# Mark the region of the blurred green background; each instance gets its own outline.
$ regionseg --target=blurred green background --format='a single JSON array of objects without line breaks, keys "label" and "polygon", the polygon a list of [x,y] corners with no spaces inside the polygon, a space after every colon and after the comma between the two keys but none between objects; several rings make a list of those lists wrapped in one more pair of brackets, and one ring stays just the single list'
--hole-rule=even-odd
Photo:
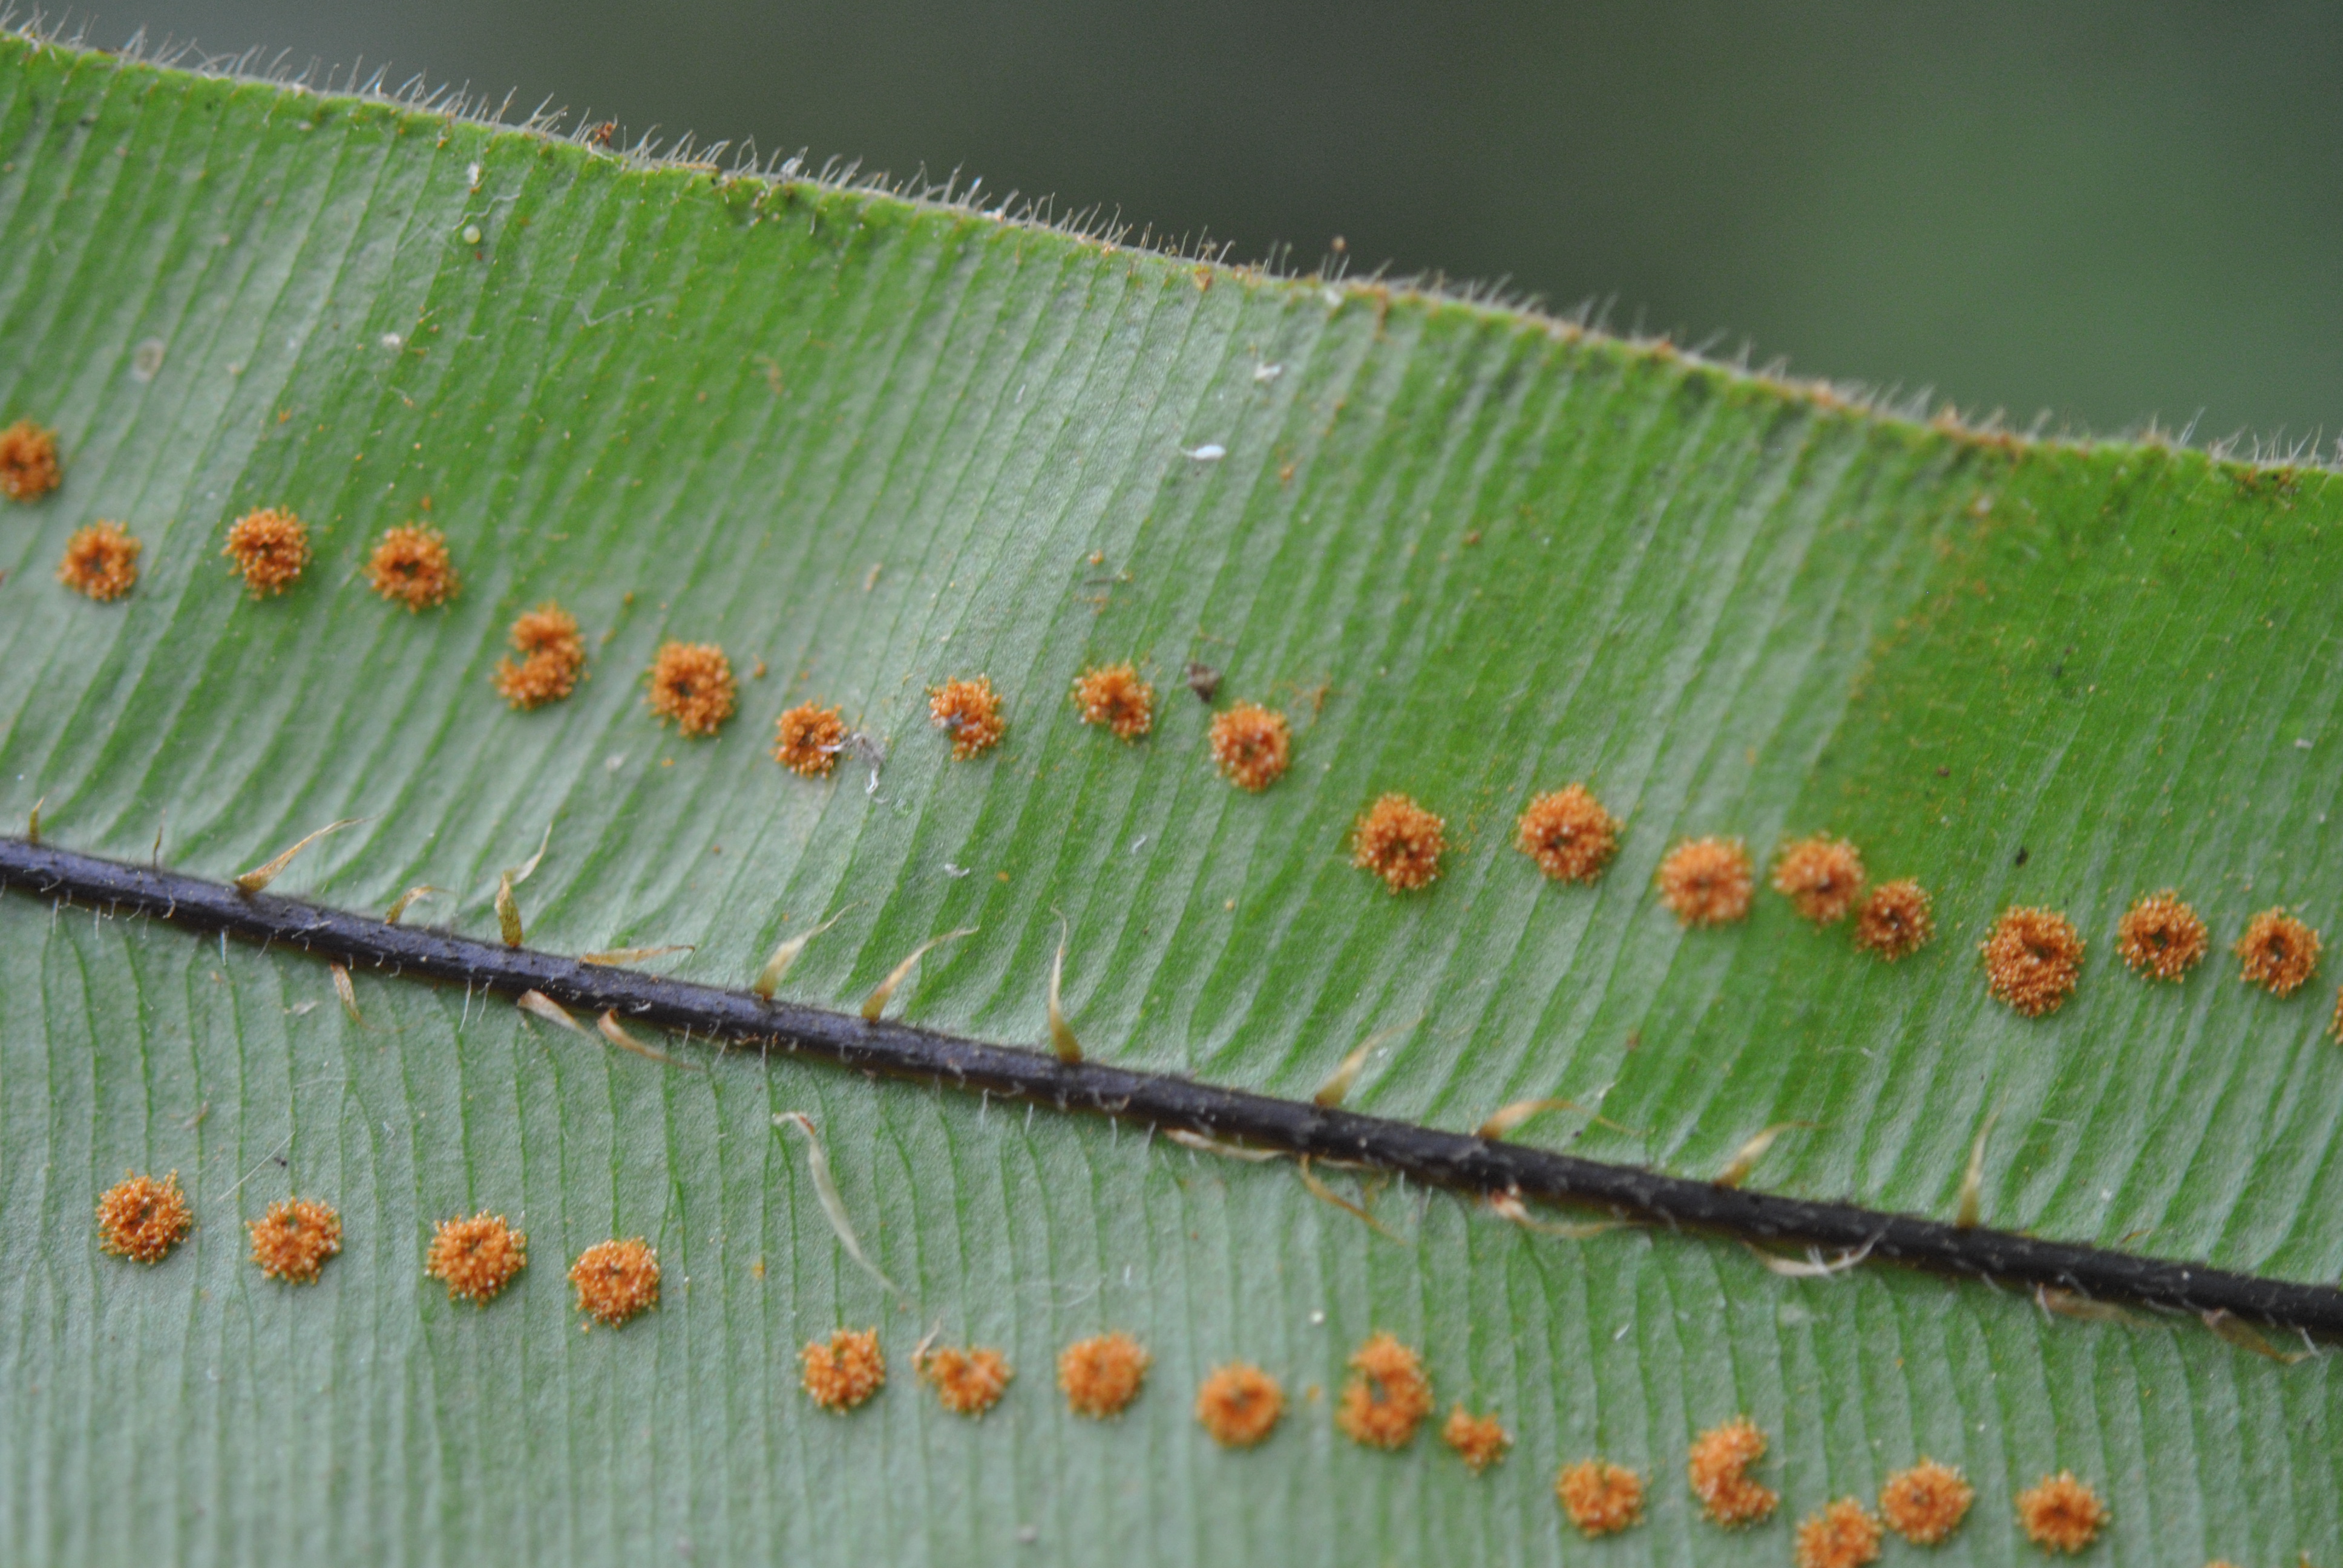
[{"label": "blurred green background", "polygon": [[2308,4],[1694,5],[1262,0],[777,3],[773,0],[101,0],[73,14],[92,44],[118,45],[137,30],[226,52],[260,45],[290,65],[377,66],[618,119],[628,139],[649,129],[862,160],[865,170],[982,176],[985,190],[1054,195],[1061,214],[1097,205],[1162,234],[1232,241],[1234,260],[1280,254],[1307,270],[1342,236],[1347,265],[1506,284],[1561,309],[1592,299],[1613,324],[1826,375],[2104,434],[2144,426],[2334,444],[2343,412],[2343,6]]}]

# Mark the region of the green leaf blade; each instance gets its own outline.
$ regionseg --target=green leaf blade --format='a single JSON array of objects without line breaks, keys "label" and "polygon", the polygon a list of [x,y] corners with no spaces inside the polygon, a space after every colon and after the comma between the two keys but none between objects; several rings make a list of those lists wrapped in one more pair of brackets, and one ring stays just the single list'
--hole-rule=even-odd
[{"label": "green leaf blade", "polygon": [[[1037,1047],[1062,910],[1071,1012],[1091,1055],[1305,1098],[1362,1039],[1394,1029],[1350,1102],[1459,1128],[1518,1098],[1566,1094],[1634,1131],[1557,1115],[1523,1136],[1701,1175],[1784,1120],[1753,1185],[1948,1216],[1975,1131],[1998,1107],[1984,1198],[1990,1224],[2316,1281],[2343,1271],[2331,970],[2284,1003],[2238,986],[2224,948],[2247,912],[2285,901],[2333,934],[2334,484],[2139,446],[2006,445],[1849,411],[1803,389],[1435,297],[1214,268],[881,195],[647,168],[408,108],[198,78],[9,40],[0,51],[0,410],[65,432],[66,487],[0,518],[0,803],[82,849],[230,876],[337,817],[376,815],[297,861],[285,890],[373,910],[418,881],[457,890],[427,917],[487,933],[498,870],[553,842],[521,896],[531,943],[565,950],[693,942],[679,973],[743,986],[778,941],[845,909],[785,982],[794,998],[849,1009],[913,946],[959,925],[896,1004],[920,1021]],[[1694,1522],[1677,1468],[1692,1432],[1745,1407],[1775,1433],[1790,1516],[1927,1450],[1968,1466],[1981,1501],[1951,1561],[2019,1561],[2008,1499],[2046,1468],[2069,1464],[2108,1489],[2117,1561],[2332,1554],[2335,1394],[2325,1360],[2281,1369],[2187,1325],[2075,1323],[1976,1287],[1880,1271],[1795,1284],[1704,1240],[1534,1241],[1444,1196],[1386,1194],[1411,1251],[1311,1199],[1282,1167],[1238,1170],[1099,1128],[773,1061],[685,1074],[521,1022],[506,1005],[359,977],[372,1033],[348,1027],[316,966],[2,901],[10,1342],[0,1480],[25,1559],[603,1556],[995,1558],[1092,1560],[1104,1542],[1161,1559],[1564,1554],[1552,1468],[1598,1447],[1650,1473],[1653,1522],[1606,1553],[1700,1563],[1786,1550],[1789,1517],[1743,1542]],[[1937,892],[1938,943],[1890,970],[1762,896],[1746,927],[1680,934],[1650,888],[1673,838],[1831,829]],[[885,1308],[837,1246],[770,1113],[818,1115],[880,1259],[921,1307],[888,1342],[902,1353],[930,1323],[1008,1346],[1020,1381],[982,1424],[945,1418],[897,1360],[880,1404],[833,1421],[793,1392],[797,1345]],[[1474,1482],[1426,1438],[1399,1460],[1353,1452],[1324,1419],[1346,1350],[1376,1326],[1423,1343],[1443,1396],[1468,1390],[1519,1422],[1514,1458]],[[2051,1020],[2020,1020],[1986,999],[1974,944],[2009,901],[2067,908],[2092,942],[2082,990]],[[1628,823],[1620,859],[1594,889],[1547,887],[1509,839],[1528,794],[1584,777]],[[535,1262],[513,1301],[460,1312],[418,1274],[429,1223],[483,1205],[527,1216]],[[1187,659],[1296,718],[1294,771],[1258,799],[1212,774]],[[154,1271],[96,1255],[89,1208],[124,1163],[187,1171],[202,1228]],[[1213,1452],[1184,1410],[1205,1369],[1243,1354],[1322,1392],[1259,1455]],[[1447,818],[1453,852],[1435,889],[1398,899],[1347,862],[1347,825],[1383,789],[1407,789]],[[1159,1355],[1143,1406],[1110,1431],[1073,1423],[1047,1385],[1057,1346],[1127,1320]],[[586,624],[592,676],[567,703],[519,716],[489,688],[512,616],[550,596]],[[347,1251],[307,1292],[270,1286],[245,1261],[239,1221],[293,1182],[344,1205]],[[713,743],[653,727],[639,677],[664,638],[722,641],[741,677],[741,712]],[[2171,882],[2215,921],[2216,955],[2182,987],[2148,989],[2114,961],[2113,923],[2132,895]],[[656,1235],[669,1292],[652,1322],[580,1335],[559,1273],[585,1244]],[[465,588],[446,609],[408,616],[364,590],[371,540],[410,519],[447,529]],[[285,598],[250,602],[218,556],[226,522],[262,503],[309,518],[318,558]],[[809,785],[764,758],[775,714],[808,696],[840,704],[887,757]],[[1084,664],[1134,656],[1157,683],[1158,729],[1134,747],[1079,725],[1066,692]],[[94,607],[51,580],[66,534],[104,516],[146,541],[134,596]],[[960,764],[926,721],[926,686],[983,670],[1008,697],[1008,741]]]}]

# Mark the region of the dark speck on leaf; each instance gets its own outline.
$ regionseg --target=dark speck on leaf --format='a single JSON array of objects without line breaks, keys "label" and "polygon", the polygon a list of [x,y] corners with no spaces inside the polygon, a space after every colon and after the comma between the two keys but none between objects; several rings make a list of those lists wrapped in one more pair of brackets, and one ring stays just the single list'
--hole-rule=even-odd
[{"label": "dark speck on leaf", "polygon": [[1949,778],[1950,769],[1948,766],[1939,766],[1936,770],[1936,776],[1940,778]]},{"label": "dark speck on leaf", "polygon": [[2026,864],[2030,857],[2030,851],[2026,847],[2021,846],[2016,852],[2014,860],[2014,865],[2022,868]]},{"label": "dark speck on leaf", "polygon": [[1221,672],[1200,662],[1188,662],[1183,673],[1186,684],[1200,700],[1209,704],[1216,694],[1222,678]]}]

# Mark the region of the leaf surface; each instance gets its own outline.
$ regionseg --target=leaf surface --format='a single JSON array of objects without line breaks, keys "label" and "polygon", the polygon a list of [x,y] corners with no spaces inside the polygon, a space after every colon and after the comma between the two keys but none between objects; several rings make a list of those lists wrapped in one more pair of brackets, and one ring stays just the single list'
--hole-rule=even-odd
[{"label": "leaf surface", "polygon": [[[2026,444],[1882,417],[1804,388],[1453,299],[1200,266],[942,205],[619,160],[411,108],[177,73],[11,40],[0,49],[0,412],[61,430],[65,487],[0,518],[0,799],[82,849],[230,877],[344,816],[277,887],[365,910],[424,881],[457,890],[413,915],[493,932],[498,873],[550,847],[518,895],[531,943],[573,952],[691,943],[673,972],[745,985],[779,941],[843,910],[783,980],[784,993],[848,1009],[929,936],[977,928],[927,957],[896,1004],[924,1023],[1039,1047],[1063,912],[1068,1010],[1092,1055],[1305,1098],[1363,1038],[1390,1029],[1349,1102],[1462,1129],[1513,1100],[1564,1095],[1628,1131],[1559,1112],[1515,1135],[1699,1174],[1785,1121],[1752,1185],[1946,1215],[1984,1119],[1990,1223],[2311,1281],[2343,1273],[2343,1052],[2325,1038],[2333,972],[2284,1002],[2238,984],[2225,944],[2263,907],[2336,920],[2337,491],[2325,473],[2249,469],[2153,446]],[[1564,1549],[1553,1467],[1599,1448],[1650,1475],[1650,1524],[1603,1548],[1624,1561],[1784,1559],[1790,1519],[1928,1452],[1969,1469],[1980,1503],[1946,1562],[2017,1560],[2009,1497],[2047,1468],[2074,1467],[2110,1496],[2116,1561],[2335,1554],[2338,1390],[2325,1359],[2284,1368],[2181,1322],[2077,1322],[1978,1287],[1883,1271],[1790,1282],[1725,1243],[1624,1232],[1582,1243],[1534,1238],[1440,1195],[1383,1193],[1401,1247],[1309,1196],[1284,1164],[1242,1169],[1117,1131],[773,1061],[677,1072],[464,997],[361,975],[357,1026],[317,965],[0,900],[8,1321],[0,1510],[30,1560],[741,1556],[940,1562],[1133,1553],[1161,1560],[1550,1559]],[[1738,834],[1756,851],[1825,828],[1936,890],[1939,941],[1889,969],[1765,894],[1744,926],[1680,932],[1651,885],[1676,837]],[[1520,1446],[1477,1481],[1424,1438],[1398,1458],[1355,1452],[1327,1422],[1344,1353],[1374,1327],[1424,1345],[1439,1392],[1502,1409]],[[2091,943],[2081,990],[2050,1019],[2024,1020],[1986,997],[1975,943],[2010,902],[2064,908]],[[1695,1523],[1679,1467],[1692,1432],[1745,1409],[1775,1435],[1785,1518],[1742,1538]],[[430,1222],[482,1205],[526,1217],[534,1262],[514,1301],[457,1311],[417,1271]],[[1527,797],[1584,778],[1627,824],[1618,861],[1594,889],[1549,886],[1510,840]],[[196,1240],[152,1271],[98,1255],[86,1215],[124,1165],[184,1171]],[[1293,770],[1257,798],[1213,775],[1188,661],[1294,719]],[[489,687],[514,616],[552,597],[585,625],[591,676],[568,702],[518,715]],[[1103,1431],[1068,1417],[1048,1384],[1057,1346],[1109,1325],[1141,1333],[1158,1359],[1143,1404]],[[649,1322],[581,1335],[559,1274],[586,1244],[639,1232],[661,1248],[665,1305]],[[1400,898],[1347,862],[1349,823],[1382,791],[1407,791],[1448,819],[1443,879]],[[278,1288],[245,1261],[238,1223],[288,1190],[339,1202],[348,1241],[318,1287]],[[713,741],[656,727],[640,678],[662,640],[720,642],[741,679],[739,714]],[[2114,922],[2135,895],[2170,884],[2206,912],[2216,955],[2183,985],[2147,987],[2114,960]],[[797,1345],[840,1323],[877,1321],[896,1362],[889,1392],[853,1419],[815,1412],[793,1389]],[[1244,1356],[1286,1378],[1294,1413],[1260,1452],[1214,1452],[1185,1411],[1197,1377]],[[909,1374],[909,1349],[931,1327],[1006,1347],[1020,1379],[981,1423],[944,1416]],[[881,1264],[913,1298],[899,1313],[840,1252],[774,1111],[813,1111]],[[264,504],[308,518],[317,557],[289,594],[252,601],[219,558],[226,523]],[[464,582],[448,606],[411,615],[367,592],[363,563],[386,527],[444,528]],[[776,714],[807,697],[839,705],[886,757],[809,783],[766,757]],[[1158,725],[1135,746],[1081,724],[1067,693],[1083,667],[1132,658],[1156,682]],[[134,594],[93,606],[51,580],[68,532],[104,517],[145,541]],[[926,718],[928,687],[982,672],[1007,700],[1004,744],[961,763]]]}]

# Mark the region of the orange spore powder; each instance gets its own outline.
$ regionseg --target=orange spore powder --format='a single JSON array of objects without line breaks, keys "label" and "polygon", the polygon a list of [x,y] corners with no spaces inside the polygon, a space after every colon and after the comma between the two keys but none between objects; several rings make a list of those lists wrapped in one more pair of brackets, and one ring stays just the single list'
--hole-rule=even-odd
[{"label": "orange spore powder", "polygon": [[0,491],[15,501],[32,502],[55,487],[61,479],[54,433],[25,418],[0,430]]},{"label": "orange spore powder", "polygon": [[1200,1386],[1195,1403],[1196,1418],[1215,1441],[1228,1447],[1251,1447],[1268,1437],[1282,1416],[1285,1398],[1277,1381],[1257,1366],[1240,1362],[1215,1369]]},{"label": "orange spore powder", "polygon": [[822,778],[833,771],[847,734],[840,709],[808,701],[787,709],[778,718],[772,757],[781,766],[805,778]]},{"label": "orange spore powder", "polygon": [[1599,878],[1617,851],[1620,824],[1582,783],[1572,783],[1564,789],[1536,796],[1520,816],[1516,829],[1515,846],[1534,859],[1546,877],[1562,881],[1590,882]]},{"label": "orange spore powder", "polygon": [[1141,678],[1133,664],[1127,662],[1087,669],[1075,680],[1072,694],[1083,723],[1105,726],[1125,741],[1135,740],[1151,732],[1155,692],[1151,685]]},{"label": "orange spore powder", "polygon": [[2305,984],[2316,970],[2322,945],[2318,932],[2299,920],[2276,908],[2254,915],[2233,950],[2241,960],[2240,980],[2258,986],[2283,999]]},{"label": "orange spore powder", "polygon": [[2175,890],[2168,889],[2137,900],[2118,924],[2118,951],[2126,965],[2144,978],[2178,981],[2203,959],[2208,949],[2208,929],[2194,909],[2180,899]]},{"label": "orange spore powder", "polygon": [[1933,940],[1935,933],[1931,897],[1918,881],[1902,878],[1878,886],[1867,896],[1858,912],[1854,935],[1855,945],[1891,963],[1915,952]]},{"label": "orange spore powder", "polygon": [[2338,988],[2333,1016],[2330,1021],[2330,1032],[2339,1043],[2343,1043],[2343,988]]},{"label": "orange spore powder", "polygon": [[1348,1437],[1365,1446],[1394,1450],[1408,1443],[1433,1406],[1433,1392],[1418,1353],[1387,1332],[1371,1335],[1348,1360],[1353,1373],[1344,1385],[1335,1416],[1337,1425]]},{"label": "orange spore powder", "polygon": [[1476,1474],[1503,1459],[1513,1439],[1494,1415],[1472,1416],[1461,1403],[1453,1408],[1441,1432],[1442,1438]]},{"label": "orange spore powder", "polygon": [[160,1180],[144,1174],[131,1174],[102,1193],[96,1208],[96,1218],[103,1251],[146,1264],[159,1262],[186,1234],[193,1225],[192,1214],[174,1171]]},{"label": "orange spore powder", "polygon": [[1002,1354],[998,1349],[972,1347],[965,1350],[947,1347],[932,1350],[916,1359],[918,1373],[934,1388],[944,1410],[966,1416],[981,1416],[998,1402],[1013,1373]]},{"label": "orange spore powder", "polygon": [[1710,926],[1738,921],[1748,914],[1753,892],[1753,868],[1745,846],[1737,839],[1710,837],[1679,842],[1664,858],[1655,878],[1663,900],[1684,927]]},{"label": "orange spore powder", "polygon": [[1353,830],[1353,865],[1379,875],[1393,894],[1420,889],[1438,879],[1444,843],[1444,820],[1403,793],[1385,793],[1357,819]]},{"label": "orange spore powder", "polygon": [[2046,1550],[2077,1553],[2092,1544],[2108,1520],[2108,1512],[2094,1490],[2064,1470],[2020,1493],[2016,1501],[2017,1518],[2028,1540]]},{"label": "orange spore powder", "polygon": [[512,648],[523,657],[518,663],[501,658],[493,675],[496,689],[514,709],[526,710],[570,696],[585,663],[586,650],[576,618],[555,602],[548,601],[517,617],[508,635]]},{"label": "orange spore powder", "polygon": [[527,1235],[510,1229],[502,1216],[482,1211],[468,1219],[459,1218],[440,1221],[427,1252],[426,1273],[447,1283],[450,1300],[466,1299],[485,1308],[527,1264]]},{"label": "orange spore powder", "polygon": [[78,530],[70,537],[56,572],[59,583],[98,602],[109,601],[127,592],[136,582],[141,543],[115,522],[100,521]]},{"label": "orange spore powder", "polygon": [[661,645],[648,677],[649,708],[661,719],[674,719],[683,736],[699,738],[714,735],[733,714],[738,692],[729,659],[719,645],[669,642]]},{"label": "orange spore powder", "polygon": [[277,508],[261,508],[246,515],[231,525],[222,554],[229,558],[255,598],[279,594],[299,578],[310,557],[307,525],[292,512]]},{"label": "orange spore powder", "polygon": [[1127,1334],[1113,1332],[1078,1341],[1061,1352],[1058,1363],[1058,1381],[1074,1413],[1105,1420],[1121,1414],[1139,1394],[1151,1361],[1148,1352]]},{"label": "orange spore powder", "polygon": [[578,1308],[606,1325],[619,1326],[658,1303],[660,1272],[655,1251],[640,1237],[603,1241],[587,1249],[574,1262],[568,1276],[578,1294]]},{"label": "orange spore powder", "polygon": [[314,1200],[288,1199],[271,1203],[261,1219],[248,1222],[254,1261],[265,1275],[293,1283],[312,1283],[318,1278],[324,1261],[338,1253],[341,1246],[341,1222],[337,1212],[329,1205]]},{"label": "orange spore powder", "polygon": [[862,1331],[837,1330],[825,1342],[809,1341],[800,1351],[802,1386],[817,1405],[840,1414],[859,1407],[885,1385],[886,1367],[876,1328]]},{"label": "orange spore powder", "polygon": [[1835,1500],[1801,1522],[1796,1533],[1795,1557],[1797,1568],[1862,1568],[1879,1561],[1884,1533],[1881,1522],[1854,1498]]},{"label": "orange spore powder", "polygon": [[1854,908],[1865,882],[1865,867],[1855,846],[1845,840],[1820,835],[1785,845],[1777,857],[1771,880],[1774,890],[1789,899],[1800,916],[1818,925],[1831,925],[1845,918]]},{"label": "orange spore powder", "polygon": [[930,690],[930,709],[932,723],[950,735],[954,760],[970,759],[996,746],[1005,733],[1006,724],[999,697],[987,676],[980,675],[971,679],[954,679]]},{"label": "orange spore powder", "polygon": [[1564,1467],[1556,1475],[1555,1495],[1574,1525],[1591,1538],[1619,1533],[1641,1522],[1644,1485],[1635,1471],[1594,1458]]},{"label": "orange spore powder", "polygon": [[1688,1469],[1690,1485],[1710,1519],[1722,1526],[1735,1527],[1759,1523],[1772,1514],[1779,1501],[1777,1493],[1747,1476],[1747,1468],[1763,1457],[1768,1448],[1766,1437],[1745,1416],[1701,1433],[1690,1448]]},{"label": "orange spore powder", "polygon": [[2039,1017],[2056,1010],[2076,989],[2087,944],[2069,920],[2058,911],[2021,906],[2005,910],[1980,948],[1991,995],[2026,1017]]},{"label": "orange spore powder", "polygon": [[1912,1467],[1890,1476],[1881,1491],[1879,1512],[1889,1527],[1916,1545],[1933,1545],[1944,1542],[1962,1523],[1974,1500],[1974,1490],[1959,1471],[1925,1457]]},{"label": "orange spore powder", "polygon": [[373,590],[385,598],[405,604],[411,613],[443,604],[458,591],[460,585],[443,535],[437,529],[410,525],[387,528],[368,559],[367,573]]},{"label": "orange spore powder", "polygon": [[1216,769],[1234,785],[1250,792],[1263,791],[1283,776],[1291,763],[1291,729],[1284,714],[1248,702],[1239,702],[1215,717],[1208,732],[1209,746]]}]

